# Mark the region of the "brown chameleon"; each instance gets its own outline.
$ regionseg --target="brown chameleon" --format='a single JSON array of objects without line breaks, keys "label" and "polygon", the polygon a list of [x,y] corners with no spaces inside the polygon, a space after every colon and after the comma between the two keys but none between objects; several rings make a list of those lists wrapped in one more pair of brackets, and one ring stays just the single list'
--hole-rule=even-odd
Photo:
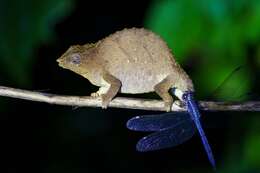
[{"label": "brown chameleon", "polygon": [[100,87],[98,91],[90,95],[94,97],[101,97],[102,101],[102,108],[106,108],[111,100],[113,99],[118,92],[131,94],[146,93],[155,91],[164,101],[166,111],[170,111],[173,102],[173,98],[168,92],[170,88],[175,88],[184,93],[186,91],[193,91],[193,83],[183,69],[177,63],[167,45],[159,36],[152,32],[142,28],[131,28],[118,31],[101,40],[94,44],[76,45],[71,46],[57,61],[61,67],[68,69],[88,79],[93,84]]}]

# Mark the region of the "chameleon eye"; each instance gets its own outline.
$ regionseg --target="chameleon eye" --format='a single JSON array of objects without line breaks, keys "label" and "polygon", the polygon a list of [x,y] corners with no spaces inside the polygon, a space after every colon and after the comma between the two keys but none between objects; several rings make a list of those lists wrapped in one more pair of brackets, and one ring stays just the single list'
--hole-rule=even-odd
[{"label": "chameleon eye", "polygon": [[73,54],[71,57],[71,63],[77,65],[79,65],[81,62],[81,58],[79,54]]}]

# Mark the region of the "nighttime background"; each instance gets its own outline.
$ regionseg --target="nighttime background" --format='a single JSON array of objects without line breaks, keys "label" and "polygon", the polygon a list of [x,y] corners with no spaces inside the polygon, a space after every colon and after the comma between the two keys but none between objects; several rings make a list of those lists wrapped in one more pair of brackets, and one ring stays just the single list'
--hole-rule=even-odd
[{"label": "nighttime background", "polygon": [[[59,68],[56,59],[72,45],[77,44],[93,43],[116,31],[126,28],[137,27],[145,27],[160,35],[168,44],[178,61],[193,80],[198,100],[220,100],[224,101],[259,100],[260,54],[260,0],[179,0],[125,1],[49,0],[36,1],[32,0],[0,0],[0,85],[31,90],[67,95],[89,95],[98,88],[82,77],[70,71]],[[134,132],[126,129],[125,124],[132,117],[138,115],[160,113],[158,112],[109,108],[105,110],[98,108],[87,108],[67,107],[0,97],[1,129],[0,172],[16,173],[21,172],[69,173],[88,172],[129,172],[170,173],[213,172],[203,148],[198,134],[183,144],[173,148],[145,153],[139,153],[135,151],[135,144],[146,133]],[[229,173],[260,173],[260,114],[245,112],[202,112],[202,122],[216,159],[218,172]],[[145,98],[159,98],[154,94],[145,94]],[[237,72],[231,73],[238,67],[242,67]]]}]

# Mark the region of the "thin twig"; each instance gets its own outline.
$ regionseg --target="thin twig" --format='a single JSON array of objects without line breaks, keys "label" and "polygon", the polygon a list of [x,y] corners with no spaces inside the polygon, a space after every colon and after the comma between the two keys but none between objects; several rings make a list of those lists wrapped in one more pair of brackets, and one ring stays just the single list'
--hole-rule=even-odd
[{"label": "thin twig", "polygon": [[[81,97],[83,96],[68,96],[58,95],[40,92],[18,89],[7,87],[0,86],[0,96],[10,97],[15,98],[33,101],[42,102],[53,104],[69,106],[88,107],[101,107],[101,98],[95,98],[87,96]],[[164,109],[164,105],[163,101],[159,100],[144,99],[136,98],[116,97],[110,102],[109,107],[136,109],[150,110],[163,111]],[[238,103],[224,102],[200,101],[199,100],[199,105],[202,110],[213,111],[260,111],[260,101],[236,102]],[[185,109],[173,104],[172,111],[185,111]]]}]

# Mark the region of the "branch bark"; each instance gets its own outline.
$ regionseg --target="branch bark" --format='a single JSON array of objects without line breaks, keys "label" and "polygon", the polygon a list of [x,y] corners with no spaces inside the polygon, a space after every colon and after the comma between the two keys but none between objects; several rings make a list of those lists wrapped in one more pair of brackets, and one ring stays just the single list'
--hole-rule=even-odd
[{"label": "branch bark", "polygon": [[[69,106],[88,107],[101,107],[101,98],[95,98],[88,96],[66,96],[40,92],[17,89],[8,87],[0,86],[0,96],[9,97],[27,100],[47,103],[52,104]],[[199,105],[201,110],[212,111],[260,111],[260,101],[236,102],[226,102],[200,101],[199,100]],[[163,101],[159,100],[143,99],[135,98],[117,97],[113,99],[109,105],[109,107],[121,108],[149,110],[164,111],[164,105]],[[185,109],[173,104],[172,111],[185,111]]]}]

